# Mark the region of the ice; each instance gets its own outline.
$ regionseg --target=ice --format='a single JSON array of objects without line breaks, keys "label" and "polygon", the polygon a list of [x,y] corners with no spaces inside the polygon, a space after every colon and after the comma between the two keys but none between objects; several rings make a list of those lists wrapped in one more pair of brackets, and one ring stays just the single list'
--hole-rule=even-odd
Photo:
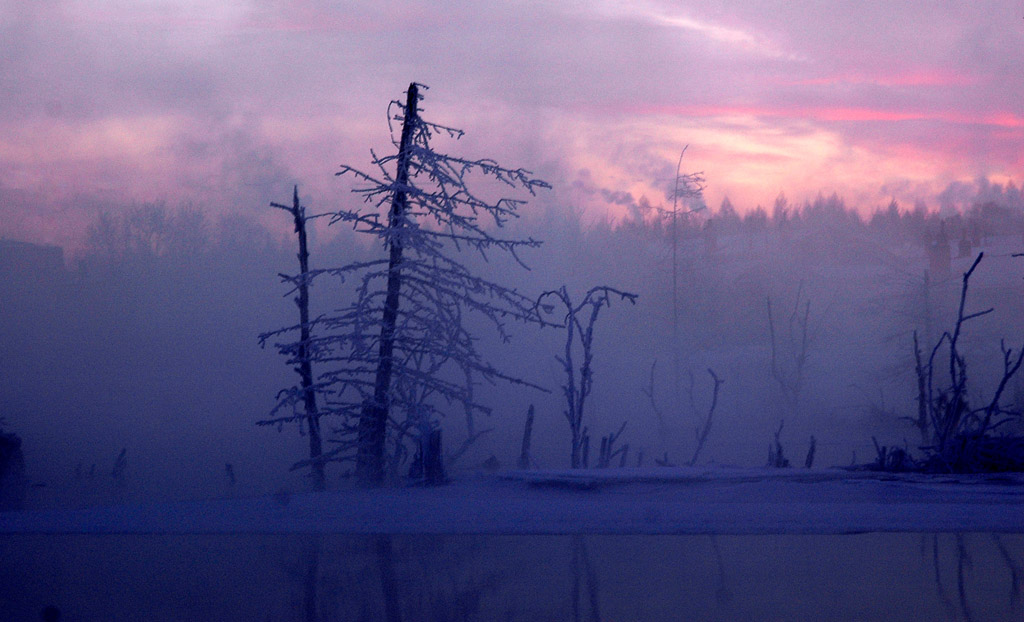
[{"label": "ice", "polygon": [[819,470],[666,467],[602,470],[520,471],[465,475],[442,487],[353,488],[319,493],[102,507],[77,510],[0,513],[0,533],[164,533],[535,534],[833,534],[872,532],[1024,532],[1024,474],[973,476],[935,476],[824,469]]}]

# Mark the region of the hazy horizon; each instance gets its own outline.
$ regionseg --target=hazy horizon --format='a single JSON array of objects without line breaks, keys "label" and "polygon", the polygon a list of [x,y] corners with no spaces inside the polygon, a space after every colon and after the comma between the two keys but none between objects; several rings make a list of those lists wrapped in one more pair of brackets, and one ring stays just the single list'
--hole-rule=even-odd
[{"label": "hazy horizon", "polygon": [[503,3],[355,2],[339,6],[316,0],[207,3],[56,1],[29,3],[0,1],[0,86],[7,95],[0,104],[0,236],[74,246],[97,212],[150,202],[191,206],[213,216],[242,210],[272,224],[264,208],[299,184],[317,212],[351,202],[347,185],[333,178],[340,164],[365,165],[371,149],[388,149],[386,108],[413,80],[430,86],[423,104],[427,118],[468,131],[455,151],[529,168],[555,187],[544,201],[594,220],[620,217],[641,201],[666,205],[681,148],[690,145],[682,169],[706,173],[706,202],[715,209],[728,196],[740,213],[771,204],[781,191],[795,204],[836,193],[865,216],[894,197],[908,208],[919,200],[938,210],[945,200],[961,206],[979,190],[978,180],[1001,185],[1024,182],[1024,93],[1017,76],[1024,63],[1024,18],[1018,2],[835,5],[827,2],[507,2]]},{"label": "hazy horizon", "polygon": [[[369,169],[370,152],[391,153],[387,105],[414,81],[425,84],[423,118],[467,131],[459,142],[437,136],[433,148],[528,169],[553,186],[526,203],[507,235],[544,241],[523,255],[530,272],[504,257],[466,258],[470,268],[531,297],[566,285],[575,299],[599,284],[639,294],[636,306],[614,303],[595,330],[595,384],[587,422],[594,442],[629,421],[622,443],[680,463],[693,451],[693,427],[710,400],[709,367],[726,382],[702,460],[758,466],[782,421],[788,456],[798,465],[813,434],[824,465],[872,459],[872,437],[909,447],[920,437],[901,417],[914,415],[913,333],[929,344],[955,319],[959,274],[979,250],[986,250],[970,305],[997,310],[966,329],[963,347],[971,365],[972,400],[987,394],[999,370],[1000,338],[1016,349],[1021,336],[1021,233],[1024,229],[1024,86],[1024,23],[1018,2],[899,4],[630,2],[348,3],[342,7],[318,0],[203,3],[0,0],[0,173],[0,237],[65,247],[66,272],[1,278],[0,417],[24,438],[32,476],[80,490],[79,471],[114,459],[125,446],[144,494],[177,486],[180,496],[224,491],[228,461],[252,490],[302,483],[287,467],[302,456],[299,428],[256,428],[295,375],[272,349],[259,350],[258,334],[295,323],[294,308],[277,274],[296,272],[291,219],[268,203],[289,201],[294,183],[311,214],[357,208],[351,177],[335,177],[342,164]],[[552,329],[516,326],[508,347],[469,318],[465,321],[484,356],[511,374],[544,383],[550,394],[485,384],[476,396],[495,410],[488,432],[462,465],[477,466],[492,454],[508,466],[530,404],[537,404],[537,453],[548,466],[564,463],[567,435],[557,354],[564,338]],[[678,274],[662,208],[670,207],[680,149],[688,144],[682,172],[704,172],[706,210],[686,221],[677,245]],[[327,228],[322,218],[310,236],[313,268],[339,267],[380,250],[343,225]],[[314,313],[329,313],[352,302],[351,283],[318,284],[313,294]],[[460,410],[446,403],[447,449],[454,450],[470,433]],[[803,326],[814,338],[798,353],[799,310],[810,304]],[[1024,405],[1024,384],[1014,380],[1005,403]],[[937,265],[929,253],[944,240],[953,255]],[[768,304],[778,313],[778,343],[769,332]],[[673,283],[678,281],[679,325],[673,327]]]}]

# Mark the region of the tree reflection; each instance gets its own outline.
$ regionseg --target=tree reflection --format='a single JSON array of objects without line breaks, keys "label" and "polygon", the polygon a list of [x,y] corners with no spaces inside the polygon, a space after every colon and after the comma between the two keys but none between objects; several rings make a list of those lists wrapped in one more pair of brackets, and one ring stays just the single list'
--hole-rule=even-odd
[{"label": "tree reflection", "polygon": [[[290,619],[312,622],[341,619],[359,622],[413,620],[430,622],[555,619],[590,622],[642,613],[645,619],[671,619],[684,605],[694,616],[721,619],[759,618],[783,604],[788,614],[813,616],[825,611],[866,611],[857,594],[875,594],[880,603],[897,597],[905,601],[901,612],[914,611],[929,618],[969,622],[1018,616],[1024,577],[1020,535],[922,534],[920,551],[914,534],[882,534],[826,537],[772,536],[745,537],[719,536],[618,537],[585,535],[549,536],[433,536],[429,535],[311,536],[281,542],[291,553]],[[786,597],[795,588],[803,595],[809,578],[821,576],[821,589],[839,600],[806,600],[800,605]],[[903,565],[920,554],[919,570],[906,573]],[[885,552],[864,554],[867,546],[876,551],[878,542],[886,543]],[[888,564],[891,569],[873,574],[877,564]],[[822,564],[836,572],[819,573]]]},{"label": "tree reflection", "polygon": [[401,618],[396,577],[394,567],[392,537],[388,535],[380,535],[374,537],[378,565],[380,576],[386,622],[401,622]]},{"label": "tree reflection", "polygon": [[305,622],[320,622],[319,607],[318,586],[320,571],[320,558],[322,546],[322,539],[319,534],[312,534],[307,545],[307,552],[304,582],[303,609]]},{"label": "tree reflection", "polygon": [[[969,587],[973,585],[975,589],[986,584],[990,574],[997,572],[995,564],[991,563],[975,566],[974,559],[990,560],[994,557],[984,552],[984,543],[963,533],[952,534],[955,553],[956,589],[957,599],[955,604],[951,599],[943,580],[942,569],[944,556],[941,545],[941,534],[933,534],[931,540],[931,551],[934,580],[938,597],[945,607],[950,618],[973,622],[977,619],[971,602],[978,597],[972,595]],[[991,534],[991,541],[998,553],[998,558],[1008,571],[1010,580],[1009,599],[1009,610],[1015,610],[1019,602],[1023,576],[1020,563],[1015,559],[999,534]],[[971,582],[972,575],[976,575],[975,580]]]},{"label": "tree reflection", "polygon": [[992,539],[998,550],[1011,575],[1011,593],[1010,602],[1011,608],[1015,608],[1019,602],[1020,593],[1024,576],[1022,576],[1021,565],[1014,560],[999,534],[992,534]]},{"label": "tree reflection", "polygon": [[572,590],[572,613],[574,622],[582,621],[581,590],[581,584],[585,579],[590,614],[588,618],[589,622],[600,622],[597,574],[595,569],[591,562],[585,536],[577,534],[571,537],[573,585]]},{"label": "tree reflection", "polygon": [[733,595],[728,586],[724,561],[722,553],[718,543],[717,536],[711,534],[709,537],[716,561],[718,581],[715,595],[717,604],[721,606],[729,604],[733,599]]}]

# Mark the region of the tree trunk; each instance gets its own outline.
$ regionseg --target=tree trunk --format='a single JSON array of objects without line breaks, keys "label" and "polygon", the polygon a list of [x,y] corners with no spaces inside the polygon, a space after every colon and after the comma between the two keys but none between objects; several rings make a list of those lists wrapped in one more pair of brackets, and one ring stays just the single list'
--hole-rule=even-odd
[{"label": "tree trunk", "polygon": [[927,388],[927,377],[925,368],[922,362],[922,354],[919,345],[917,330],[914,330],[913,337],[915,360],[915,371],[917,379],[917,397],[918,415],[915,424],[918,429],[921,436],[921,442],[922,446],[927,445],[930,439],[928,434],[929,428],[929,421],[928,412],[930,405]]},{"label": "tree trunk", "polygon": [[523,470],[529,469],[531,464],[531,442],[532,430],[534,419],[534,404],[529,405],[527,420],[524,429],[521,447],[521,453],[516,467]]},{"label": "tree trunk", "polygon": [[392,234],[388,239],[389,251],[389,261],[386,294],[382,318],[378,359],[373,398],[364,405],[358,425],[358,439],[356,475],[361,485],[380,486],[384,478],[384,463],[387,419],[389,414],[390,400],[389,394],[393,365],[394,334],[398,314],[403,246],[401,235],[394,235],[397,229],[402,228],[407,199],[404,189],[408,183],[409,155],[412,133],[416,118],[418,97],[416,83],[411,83],[408,90],[398,157],[395,184],[397,188],[393,196],[389,216],[389,228]]},{"label": "tree trunk", "polygon": [[438,486],[445,483],[445,474],[443,464],[442,437],[442,433],[440,429],[435,429],[430,431],[426,441],[425,451],[423,453],[423,462],[424,484],[428,486]]},{"label": "tree trunk", "polygon": [[299,243],[300,278],[296,302],[300,312],[299,372],[307,418],[314,489],[320,491],[325,490],[325,467],[323,462],[318,460],[322,454],[322,445],[319,416],[314,389],[309,347],[310,334],[309,323],[309,298],[307,277],[309,270],[307,238],[304,211],[300,205],[296,185],[293,192],[293,203],[292,212]]},{"label": "tree trunk", "polygon": [[[293,204],[289,206],[275,203],[269,205],[286,211],[292,215],[299,246],[298,258],[300,265],[300,270],[297,288],[298,294],[294,301],[300,312],[300,337],[295,370],[300,376],[304,406],[310,442],[310,459],[312,466],[313,486],[315,490],[321,491],[325,489],[325,464],[319,460],[322,454],[322,438],[314,388],[309,343],[310,339],[308,278],[309,262],[305,213],[300,203],[296,184],[293,189]],[[233,471],[229,475],[233,481]]]}]

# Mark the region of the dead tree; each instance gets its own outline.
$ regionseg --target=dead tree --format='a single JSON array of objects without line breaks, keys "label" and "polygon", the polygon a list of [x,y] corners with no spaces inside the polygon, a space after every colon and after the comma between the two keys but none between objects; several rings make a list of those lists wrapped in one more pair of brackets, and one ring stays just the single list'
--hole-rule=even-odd
[{"label": "dead tree", "polygon": [[[724,381],[720,379],[712,369],[708,367],[707,371],[711,375],[713,383],[711,401],[707,414],[702,416],[697,405],[696,394],[696,380],[692,372],[688,370],[687,400],[690,412],[697,424],[694,430],[696,444],[693,454],[687,464],[692,467],[696,462],[705,444],[712,427],[713,419],[717,406],[720,388]],[[648,387],[640,389],[647,398],[651,408],[659,422],[659,433],[663,439],[667,434],[667,427],[662,413],[655,398],[655,362],[651,364]],[[665,462],[669,461],[666,454]]]},{"label": "dead tree", "polygon": [[808,450],[806,456],[805,455],[804,468],[809,469],[813,467],[816,449],[816,440],[813,434],[810,437]]},{"label": "dead tree", "polygon": [[[718,401],[720,387],[725,382],[716,375],[713,369],[709,368],[707,370],[713,381],[712,398],[710,406],[707,415],[700,424],[694,431],[695,433],[696,446],[693,454],[688,464],[690,466],[695,466],[700,453],[704,446],[711,429],[714,416]],[[692,389],[691,384],[691,403],[693,402]]]},{"label": "dead tree", "polygon": [[928,402],[928,389],[927,385],[928,377],[926,373],[919,342],[918,333],[915,329],[913,333],[913,341],[915,360],[915,374],[917,381],[917,416],[913,423],[920,433],[922,445],[927,445],[929,441],[929,428],[930,408]]},{"label": "dead tree", "polygon": [[809,348],[813,339],[810,330],[810,301],[802,301],[803,285],[798,290],[794,307],[787,320],[784,333],[776,325],[771,298],[767,297],[767,315],[771,350],[770,371],[790,410],[795,412],[798,408]]},{"label": "dead tree", "polygon": [[[564,414],[570,426],[571,434],[571,468],[580,468],[582,464],[582,452],[584,439],[583,422],[586,400],[592,390],[593,376],[592,368],[594,328],[602,308],[610,305],[613,297],[635,304],[637,295],[605,286],[592,287],[584,296],[580,303],[574,304],[566,287],[545,292],[539,297],[535,306],[540,311],[552,314],[557,306],[560,313],[564,308],[565,314],[561,326],[567,330],[563,355],[556,358],[562,366],[566,376],[563,392],[567,406]],[[576,352],[582,358],[577,368],[575,361]],[[584,318],[580,317],[588,309],[590,314]],[[556,302],[549,303],[550,298]]]},{"label": "dead tree", "polygon": [[[260,425],[280,425],[285,422],[296,421],[304,423],[309,437],[309,459],[298,463],[293,468],[310,465],[314,490],[323,491],[326,486],[320,416],[317,405],[316,390],[312,368],[311,327],[309,308],[309,291],[310,277],[305,208],[300,203],[296,185],[293,189],[293,201],[290,206],[271,202],[271,206],[288,212],[292,217],[299,248],[298,257],[300,270],[297,276],[280,275],[283,281],[291,285],[296,295],[294,301],[299,311],[299,341],[277,344],[278,351],[286,356],[300,378],[300,386],[281,391],[278,395],[278,403],[267,420],[259,421]],[[260,336],[261,347],[276,333],[266,333]],[[302,403],[302,413],[298,411],[298,403]]]},{"label": "dead tree", "polygon": [[581,465],[583,469],[589,468],[589,456],[590,438],[588,428],[584,426],[580,443]]},{"label": "dead tree", "polygon": [[667,437],[668,433],[668,428],[663,413],[659,407],[655,398],[655,372],[657,360],[653,360],[650,368],[648,386],[640,390],[648,399],[649,404],[658,422],[658,428],[659,436],[663,439]]},{"label": "dead tree", "polygon": [[624,467],[628,457],[629,447],[628,443],[616,449],[614,446],[615,442],[620,438],[628,422],[624,421],[617,432],[602,437],[599,452],[598,468],[608,468],[616,456],[620,456],[620,467]]},{"label": "dead tree", "polygon": [[[672,337],[673,365],[673,394],[675,401],[679,401],[680,362],[679,357],[680,346],[679,341],[679,322],[678,267],[678,223],[679,211],[678,204],[680,198],[689,199],[701,198],[705,185],[704,172],[681,174],[681,164],[686,151],[689,145],[685,145],[681,152],[677,166],[673,196],[673,204],[671,214],[672,262],[672,285],[673,333]],[[691,213],[698,210],[691,210],[686,213]]]},{"label": "dead tree", "polygon": [[404,101],[391,102],[388,121],[400,124],[400,136],[391,138],[397,153],[382,157],[372,152],[373,174],[344,165],[338,174],[355,178],[354,192],[364,198],[364,207],[329,213],[331,224],[346,224],[380,242],[387,257],[311,272],[309,279],[330,274],[355,285],[351,303],[334,313],[317,318],[310,346],[320,372],[317,381],[325,400],[320,415],[332,415],[341,421],[331,440],[335,447],[322,455],[322,460],[354,460],[357,479],[364,485],[378,486],[407,453],[404,442],[426,439],[448,407],[461,404],[471,422],[472,412],[490,412],[472,393],[475,378],[490,382],[501,380],[541,388],[497,369],[481,357],[464,318],[474,315],[489,322],[504,341],[510,339],[504,323],[514,320],[537,321],[533,300],[471,271],[460,258],[461,251],[509,253],[521,265],[519,251],[541,245],[537,240],[505,238],[494,232],[516,217],[523,200],[513,198],[484,199],[469,186],[470,177],[482,177],[529,194],[549,186],[526,170],[506,168],[489,159],[471,160],[440,153],[432,144],[436,137],[458,139],[463,132],[423,120],[418,107],[422,85],[410,84]]},{"label": "dead tree", "polygon": [[531,445],[532,431],[534,420],[535,409],[533,403],[529,407],[522,440],[520,456],[517,462],[517,468],[524,470],[529,469],[531,465]]},{"label": "dead tree", "polygon": [[408,183],[413,135],[418,117],[418,93],[416,84],[411,84],[407,92],[407,99],[403,114],[403,123],[397,158],[396,173],[390,198],[390,208],[387,227],[395,234],[388,241],[389,259],[387,267],[386,292],[380,325],[379,350],[372,398],[365,401],[358,424],[356,471],[357,477],[368,483],[377,484],[382,481],[387,418],[389,409],[395,335],[402,278],[401,271],[405,240],[399,231],[405,221],[408,208]]},{"label": "dead tree", "polygon": [[781,443],[781,434],[784,424],[783,419],[774,434],[774,441],[769,447],[767,466],[773,468],[788,468],[790,464],[789,460],[785,457],[783,447]]},{"label": "dead tree", "polygon": [[[1024,451],[1018,442],[997,440],[991,436],[994,430],[1021,416],[1021,410],[1004,408],[1001,402],[1005,390],[1024,362],[1024,345],[1015,352],[1001,340],[1002,368],[1001,377],[990,399],[978,407],[972,407],[969,399],[967,362],[959,347],[965,323],[992,312],[993,308],[971,313],[965,311],[970,278],[985,254],[980,253],[962,277],[962,284],[956,321],[952,330],[944,332],[931,350],[926,363],[922,365],[915,332],[915,347],[919,414],[916,423],[920,427],[920,417],[925,416],[932,445],[927,448],[929,469],[945,471],[1014,470],[1024,464]],[[948,376],[944,381],[936,378],[937,359],[944,346],[947,354],[944,373]]]},{"label": "dead tree", "polygon": [[430,429],[426,433],[420,435],[418,449],[409,473],[410,480],[428,486],[437,486],[446,482],[446,476],[442,458],[442,431],[438,429]]}]

